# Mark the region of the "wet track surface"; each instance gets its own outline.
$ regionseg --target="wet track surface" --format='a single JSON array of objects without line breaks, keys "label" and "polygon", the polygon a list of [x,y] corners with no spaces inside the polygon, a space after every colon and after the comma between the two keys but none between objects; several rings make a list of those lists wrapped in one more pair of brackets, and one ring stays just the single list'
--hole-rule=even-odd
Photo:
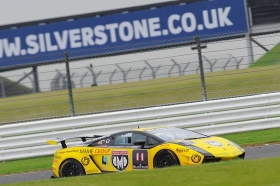
[{"label": "wet track surface", "polygon": [[[42,171],[29,173],[19,174],[14,175],[0,176],[0,184],[9,183],[21,182],[30,181],[42,180],[46,179],[50,179],[51,174],[52,176],[52,171],[50,170],[48,171]],[[259,146],[255,147],[245,148],[246,154],[245,159],[265,158],[280,156],[280,145],[267,145],[265,146]]]}]

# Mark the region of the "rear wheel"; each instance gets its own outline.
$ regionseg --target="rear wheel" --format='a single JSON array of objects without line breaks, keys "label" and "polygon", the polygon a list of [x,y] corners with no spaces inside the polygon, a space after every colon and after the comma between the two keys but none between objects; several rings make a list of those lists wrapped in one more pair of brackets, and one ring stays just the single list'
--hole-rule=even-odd
[{"label": "rear wheel", "polygon": [[80,176],[85,174],[83,167],[77,160],[73,159],[68,159],[64,161],[60,169],[59,174],[60,172],[60,177],[67,177]]},{"label": "rear wheel", "polygon": [[154,163],[154,168],[161,168],[168,167],[172,166],[179,165],[178,159],[177,159],[176,155],[172,152],[168,150],[161,150],[163,151],[159,151],[156,155],[154,159],[153,165]]}]

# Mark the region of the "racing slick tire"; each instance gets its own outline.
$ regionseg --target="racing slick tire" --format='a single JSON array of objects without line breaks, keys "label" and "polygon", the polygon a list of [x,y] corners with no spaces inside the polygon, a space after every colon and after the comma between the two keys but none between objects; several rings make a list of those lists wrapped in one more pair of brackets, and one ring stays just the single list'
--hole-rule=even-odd
[{"label": "racing slick tire", "polygon": [[162,150],[158,152],[154,158],[153,164],[154,168],[163,168],[172,166],[179,165],[179,163],[178,159],[174,153],[168,150]]},{"label": "racing slick tire", "polygon": [[73,159],[68,159],[64,161],[61,166],[59,172],[59,176],[62,177],[67,177],[80,176],[85,175],[85,172],[83,167],[77,160]]}]

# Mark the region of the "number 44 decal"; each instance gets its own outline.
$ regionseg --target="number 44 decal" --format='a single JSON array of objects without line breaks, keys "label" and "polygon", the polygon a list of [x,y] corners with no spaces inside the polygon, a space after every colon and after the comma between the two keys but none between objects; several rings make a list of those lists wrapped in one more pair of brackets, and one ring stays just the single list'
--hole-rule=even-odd
[{"label": "number 44 decal", "polygon": [[146,150],[133,150],[133,169],[148,169],[148,151]]}]

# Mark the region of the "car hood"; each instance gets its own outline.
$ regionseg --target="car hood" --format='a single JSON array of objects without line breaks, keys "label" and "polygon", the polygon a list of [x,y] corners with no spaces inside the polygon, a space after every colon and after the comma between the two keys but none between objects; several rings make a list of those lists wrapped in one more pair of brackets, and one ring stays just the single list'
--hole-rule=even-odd
[{"label": "car hood", "polygon": [[200,138],[201,139],[184,140],[176,141],[180,144],[184,146],[186,146],[190,148],[193,146],[197,147],[217,157],[230,157],[239,155],[243,153],[244,151],[243,149],[234,143],[226,139],[219,137],[212,136],[214,137]]}]

